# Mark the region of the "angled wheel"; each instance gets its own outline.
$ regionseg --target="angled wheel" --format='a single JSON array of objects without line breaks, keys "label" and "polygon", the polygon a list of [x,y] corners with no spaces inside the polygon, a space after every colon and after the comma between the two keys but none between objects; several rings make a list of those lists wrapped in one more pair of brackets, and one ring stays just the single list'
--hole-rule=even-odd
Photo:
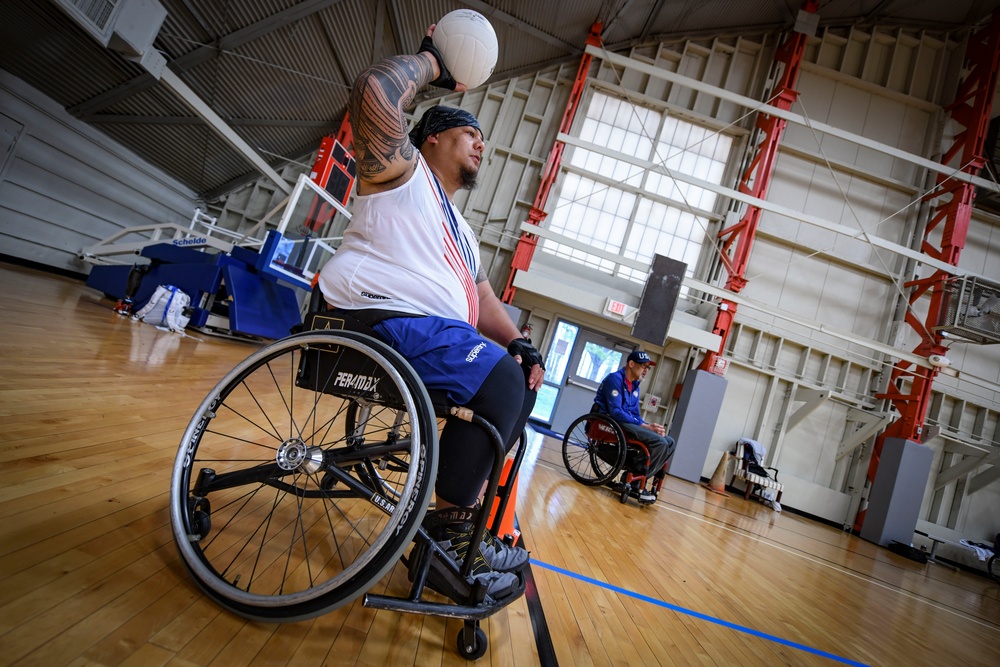
[{"label": "angled wheel", "polygon": [[436,475],[437,425],[426,391],[409,364],[384,343],[356,333],[323,331],[297,334],[258,350],[226,375],[202,402],[186,430],[174,464],[171,485],[171,526],[183,563],[206,594],[235,613],[257,620],[290,621],[313,617],[347,603],[368,590],[397,562],[411,541],[427,508]]},{"label": "angled wheel", "polygon": [[987,560],[987,568],[990,575],[996,583],[1000,583],[1000,563],[998,563],[998,559],[1000,556],[994,555]]},{"label": "angled wheel", "polygon": [[618,424],[605,415],[590,413],[575,420],[566,431],[563,441],[562,451],[564,463],[571,476],[578,481],[587,485],[599,485],[608,482],[621,470],[625,460],[626,444],[624,433]]}]

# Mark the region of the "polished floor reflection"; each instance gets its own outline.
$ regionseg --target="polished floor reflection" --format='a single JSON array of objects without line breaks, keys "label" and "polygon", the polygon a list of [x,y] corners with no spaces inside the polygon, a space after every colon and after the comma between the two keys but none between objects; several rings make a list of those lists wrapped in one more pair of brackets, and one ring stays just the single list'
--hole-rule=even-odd
[{"label": "polished floor reflection", "polygon": [[[363,609],[358,602],[312,620],[280,625],[250,622],[222,610],[201,593],[178,560],[168,521],[168,479],[179,439],[199,403],[220,377],[258,346],[191,333],[187,338],[116,316],[109,301],[77,280],[0,264],[0,364],[0,657],[0,664],[75,665],[448,665],[462,663],[454,647],[459,621]],[[519,482],[518,521],[534,562],[532,572],[554,655],[562,665],[992,665],[1000,647],[1000,586],[983,577],[910,561],[834,528],[668,477],[658,503],[648,508],[622,504],[608,489],[583,487],[565,473],[557,440],[533,432]],[[491,646],[479,665],[541,665],[529,604],[524,598],[482,623]],[[396,566],[374,589],[406,590],[406,572]]]}]

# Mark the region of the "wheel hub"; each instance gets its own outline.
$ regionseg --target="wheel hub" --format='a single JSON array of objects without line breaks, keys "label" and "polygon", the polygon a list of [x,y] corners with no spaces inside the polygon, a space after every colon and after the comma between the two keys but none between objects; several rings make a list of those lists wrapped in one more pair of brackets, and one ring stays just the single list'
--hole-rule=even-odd
[{"label": "wheel hub", "polygon": [[276,461],[280,468],[287,471],[293,471],[300,469],[309,474],[314,474],[322,468],[323,460],[323,450],[318,447],[309,447],[299,438],[292,438],[282,443],[277,450]]}]

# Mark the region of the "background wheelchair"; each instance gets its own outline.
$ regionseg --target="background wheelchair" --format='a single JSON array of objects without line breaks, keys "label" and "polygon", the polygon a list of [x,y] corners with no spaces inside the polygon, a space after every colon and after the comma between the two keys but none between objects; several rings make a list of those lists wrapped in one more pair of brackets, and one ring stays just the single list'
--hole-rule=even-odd
[{"label": "background wheelchair", "polygon": [[[420,525],[433,493],[437,469],[438,417],[469,420],[491,433],[497,454],[471,544],[478,546],[491,520],[494,536],[504,516],[525,449],[523,434],[504,486],[499,485],[505,462],[503,442],[493,426],[467,409],[434,402],[408,362],[381,340],[352,329],[351,317],[307,317],[326,329],[301,332],[261,348],[230,371],[201,403],[185,431],[173,466],[170,505],[171,526],[181,560],[201,589],[220,605],[246,618],[264,621],[294,621],[318,616],[365,595],[401,558],[409,570],[410,588],[405,598],[367,593],[363,603],[368,607],[465,619],[457,639],[458,653],[470,660],[484,655],[488,641],[478,623],[524,594],[524,581],[514,594],[495,602],[471,579],[472,553],[461,567],[437,546]],[[425,589],[433,585],[452,602],[425,600]]]},{"label": "background wheelchair", "polygon": [[[651,490],[655,499],[643,502],[639,497],[639,489],[643,489],[647,481],[645,472],[650,464],[649,450],[643,442],[627,437],[620,425],[607,414],[591,412],[576,419],[567,429],[563,439],[562,450],[564,464],[572,477],[583,484],[593,486],[609,484],[618,492],[621,503],[626,503],[630,496],[636,498],[640,505],[652,504],[660,492],[667,465],[654,475]],[[638,489],[633,487],[633,482],[637,482]],[[614,480],[620,474],[620,480]]]}]

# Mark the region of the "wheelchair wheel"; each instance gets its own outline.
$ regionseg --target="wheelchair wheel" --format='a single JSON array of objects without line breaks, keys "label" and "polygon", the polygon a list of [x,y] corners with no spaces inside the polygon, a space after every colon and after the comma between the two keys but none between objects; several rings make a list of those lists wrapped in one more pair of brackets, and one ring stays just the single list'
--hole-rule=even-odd
[{"label": "wheelchair wheel", "polygon": [[1000,556],[995,554],[988,559],[987,564],[988,572],[995,582],[1000,583],[1000,563],[998,563],[998,559]]},{"label": "wheelchair wheel", "polygon": [[428,393],[408,363],[384,343],[358,333],[324,331],[299,333],[258,350],[226,375],[200,405],[185,432],[172,470],[170,507],[173,536],[184,564],[203,591],[226,609],[255,620],[291,621],[314,617],[349,602],[365,592],[395,564],[411,542],[429,503],[437,470],[437,428]]},{"label": "wheelchair wheel", "polygon": [[626,441],[623,431],[617,423],[605,415],[590,413],[575,420],[566,431],[563,441],[562,452],[565,466],[572,477],[583,484],[595,486],[609,482],[623,467],[626,454]]}]

